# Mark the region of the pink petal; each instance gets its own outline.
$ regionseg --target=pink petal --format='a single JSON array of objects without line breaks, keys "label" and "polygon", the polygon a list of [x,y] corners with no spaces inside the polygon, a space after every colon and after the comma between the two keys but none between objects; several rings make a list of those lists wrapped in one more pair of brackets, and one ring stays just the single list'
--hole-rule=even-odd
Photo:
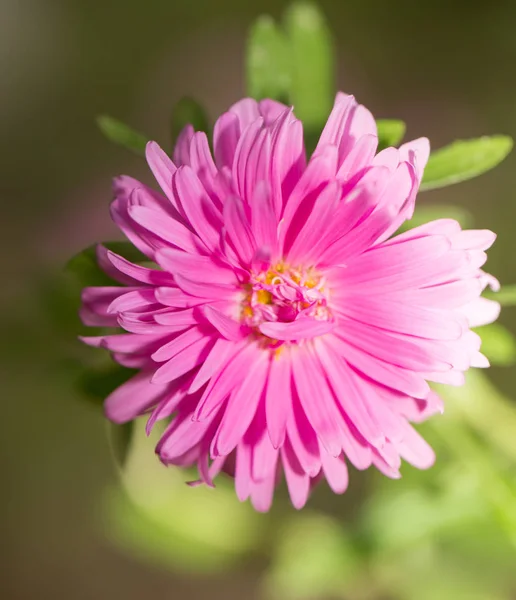
[{"label": "pink petal", "polygon": [[335,324],[330,321],[324,321],[308,318],[300,318],[295,321],[283,323],[284,322],[264,322],[259,325],[260,332],[273,339],[288,341],[308,339],[329,333],[334,328]]},{"label": "pink petal", "polygon": [[256,187],[250,199],[251,227],[251,231],[255,241],[256,248],[261,249],[265,248],[275,255],[277,251],[277,228],[278,224],[271,199],[271,192],[268,185],[264,182],[260,182]]},{"label": "pink petal", "polygon": [[227,237],[238,257],[242,265],[250,265],[256,250],[256,242],[252,233],[250,224],[245,213],[242,201],[238,198],[231,196],[225,199],[224,208],[224,223]]},{"label": "pink petal", "polygon": [[462,324],[452,311],[442,311],[411,305],[406,302],[361,295],[347,297],[346,302],[342,304],[341,313],[354,320],[389,331],[394,331],[421,338],[449,340],[459,339],[463,331]]},{"label": "pink petal", "polygon": [[198,326],[193,326],[183,333],[175,337],[169,342],[161,347],[155,352],[152,355],[152,359],[156,362],[161,362],[168,361],[179,353],[185,348],[196,342],[203,340],[206,336],[206,332]]},{"label": "pink petal", "polygon": [[400,160],[407,161],[415,166],[416,173],[419,181],[421,181],[426,164],[427,164],[430,153],[430,144],[427,138],[422,137],[404,144],[400,146],[399,150],[400,156]]},{"label": "pink petal", "polygon": [[240,134],[240,127],[237,115],[231,112],[226,112],[216,122],[214,128],[213,139],[215,162],[219,168],[232,166],[235,152]]},{"label": "pink petal", "polygon": [[287,436],[285,446],[288,440],[302,468],[310,477],[314,477],[320,472],[321,466],[321,462],[318,439],[301,405],[294,388],[292,396],[293,409],[290,413],[287,422]]},{"label": "pink petal", "polygon": [[262,352],[256,354],[253,362],[250,366],[244,380],[233,389],[225,411],[224,416],[212,442],[212,456],[226,456],[233,450],[248,428],[254,416],[265,385],[267,369],[267,354]]},{"label": "pink petal", "polygon": [[268,431],[273,447],[278,448],[282,446],[285,438],[287,422],[292,409],[291,400],[291,376],[290,359],[288,353],[288,349],[282,349],[281,354],[271,360],[267,386],[266,399],[266,418]]},{"label": "pink petal", "polygon": [[166,385],[155,385],[150,382],[151,374],[147,371],[142,371],[130,379],[119,387],[106,398],[104,406],[104,410],[107,417],[112,421],[116,423],[124,423],[132,420],[158,401],[159,397],[168,390]]},{"label": "pink petal", "polygon": [[196,324],[199,324],[199,320],[194,310],[193,309],[177,310],[168,310],[167,308],[166,312],[155,313],[154,319],[158,324],[169,326],[188,326]]},{"label": "pink petal", "polygon": [[167,242],[187,252],[197,254],[199,246],[195,235],[180,223],[157,212],[142,206],[131,206],[128,210],[130,217],[143,228]]},{"label": "pink petal", "polygon": [[210,252],[217,252],[219,248],[221,221],[220,215],[207,194],[198,178],[190,167],[186,166],[182,166],[176,172],[173,179],[178,200],[186,218],[196,233]]},{"label": "pink petal", "polygon": [[107,250],[106,255],[111,264],[120,272],[128,276],[136,281],[151,285],[168,285],[173,284],[173,279],[169,274],[153,269],[134,264],[111,251]]},{"label": "pink petal", "polygon": [[156,300],[166,306],[177,308],[186,308],[200,305],[209,301],[209,298],[202,298],[194,297],[175,287],[160,287],[155,289]]},{"label": "pink petal", "polygon": [[175,144],[173,156],[174,164],[178,167],[182,165],[190,165],[190,144],[195,132],[194,128],[191,124],[187,124],[180,133]]},{"label": "pink petal", "polygon": [[248,333],[247,328],[244,328],[241,323],[232,319],[218,310],[207,304],[203,309],[204,316],[207,318],[211,325],[213,325],[222,336],[231,341],[238,341],[244,338]]},{"label": "pink petal", "polygon": [[207,383],[210,379],[218,374],[226,363],[230,361],[232,356],[234,356],[242,347],[223,339],[217,339],[214,344],[212,349],[204,362],[200,367],[190,385],[188,393],[192,394],[198,390]]},{"label": "pink petal", "polygon": [[340,494],[344,493],[346,490],[349,482],[348,471],[344,460],[340,457],[333,457],[322,449],[321,450],[322,466],[325,477],[330,487],[335,493]]},{"label": "pink petal", "polygon": [[405,460],[414,466],[420,469],[426,469],[432,466],[435,461],[435,454],[433,450],[421,436],[409,425],[405,424],[405,434],[401,442],[396,443],[396,448]]},{"label": "pink petal", "polygon": [[175,205],[175,200],[172,188],[172,177],[176,170],[176,166],[159,146],[156,142],[148,142],[146,149],[146,159],[155,177],[161,188],[169,200]]},{"label": "pink petal", "polygon": [[202,277],[203,281],[216,283],[231,284],[236,284],[237,282],[234,271],[225,265],[215,262],[211,256],[205,256],[197,254],[193,254],[170,248],[166,248],[156,253],[156,260],[161,267],[170,273],[176,274],[180,273],[186,276],[186,277],[202,273]]},{"label": "pink petal", "polygon": [[313,249],[321,238],[326,224],[331,221],[337,207],[341,193],[340,184],[335,181],[329,183],[316,198],[313,207],[302,228],[292,245],[288,254],[288,260],[295,264],[305,261],[309,264],[315,263]]},{"label": "pink petal", "polygon": [[287,199],[282,220],[279,241],[280,245],[286,252],[290,247],[309,214],[305,207],[306,203],[310,208],[310,199],[313,194],[334,177],[337,167],[338,152],[336,146],[325,146],[318,155],[312,157],[296,185]]},{"label": "pink petal", "polygon": [[[224,300],[229,301],[236,297],[239,292],[238,288],[234,284],[224,283],[215,283],[208,281],[201,281],[190,278],[176,272],[174,279],[176,283],[183,293],[189,295],[199,298],[206,298],[214,300]],[[191,273],[191,277],[195,277],[195,273]]]},{"label": "pink petal", "polygon": [[355,144],[344,158],[337,172],[337,177],[342,180],[348,180],[354,175],[371,164],[371,162],[375,154],[378,144],[378,137],[374,134],[366,134],[359,138]]},{"label": "pink petal", "polygon": [[370,355],[355,348],[341,339],[332,336],[332,339],[324,342],[332,346],[337,353],[342,358],[365,378],[374,380],[386,386],[417,398],[425,398],[429,391],[429,387],[422,375],[414,371],[406,369],[386,363]]},{"label": "pink petal", "polygon": [[248,125],[243,132],[240,138],[235,152],[235,156],[232,169],[233,180],[239,197],[248,202],[252,196],[257,183],[267,179],[270,166],[270,147],[271,141],[269,133],[264,125],[263,119],[259,118]]},{"label": "pink petal", "polygon": [[359,379],[349,368],[348,364],[334,351],[339,349],[339,341],[332,336],[324,340],[316,340],[315,347],[317,355],[323,366],[334,393],[342,408],[351,421],[368,442],[375,446],[383,443],[384,439],[383,433],[371,416],[366,406],[358,383]]},{"label": "pink petal", "polygon": [[306,346],[300,351],[292,354],[292,369],[293,377],[301,404],[308,419],[318,437],[328,452],[333,456],[338,456],[342,450],[338,424],[339,416],[335,406],[334,396],[329,391],[324,380],[319,372],[316,362],[312,359]]},{"label": "pink petal", "polygon": [[301,466],[290,444],[286,443],[283,447],[281,451],[282,462],[290,497],[294,508],[301,509],[306,503],[310,490],[310,478]]},{"label": "pink petal", "polygon": [[107,312],[112,314],[125,311],[129,311],[148,306],[156,303],[155,297],[153,289],[143,289],[139,290],[129,291],[127,293],[120,295],[114,299],[107,309]]},{"label": "pink petal", "polygon": [[163,364],[154,374],[152,380],[153,383],[167,383],[176,379],[203,363],[212,348],[214,341],[212,338],[206,337],[195,342],[181,350],[172,358]]},{"label": "pink petal", "polygon": [[489,324],[495,321],[498,317],[501,311],[501,307],[498,302],[484,298],[477,298],[477,299],[464,306],[461,311],[467,319],[470,327],[476,327]]},{"label": "pink petal", "polygon": [[249,125],[261,116],[259,104],[255,99],[249,98],[245,98],[230,106],[230,113],[234,114],[237,116],[241,133]]},{"label": "pink petal", "polygon": [[236,386],[240,384],[248,372],[254,360],[261,354],[255,344],[244,342],[233,347],[236,352],[230,354],[226,360],[223,368],[211,378],[196,408],[194,416],[195,420],[203,420],[209,417],[222,403],[226,399]]},{"label": "pink petal", "polygon": [[282,214],[285,202],[299,180],[306,166],[306,161],[303,137],[303,124],[294,117],[291,109],[285,108],[270,128],[271,138],[270,163],[269,169],[273,204],[276,216],[279,220]]},{"label": "pink petal", "polygon": [[171,336],[161,333],[159,334],[140,335],[132,334],[120,334],[101,336],[96,336],[86,337],[80,336],[79,339],[88,345],[95,347],[101,347],[113,352],[147,354],[154,351],[169,340]]}]

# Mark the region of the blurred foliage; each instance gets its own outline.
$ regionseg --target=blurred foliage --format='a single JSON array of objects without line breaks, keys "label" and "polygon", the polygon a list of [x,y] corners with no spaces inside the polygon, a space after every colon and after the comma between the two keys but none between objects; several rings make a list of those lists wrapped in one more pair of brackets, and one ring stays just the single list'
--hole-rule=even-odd
[{"label": "blurred foliage", "polygon": [[480,328],[476,331],[480,335],[482,342],[482,352],[488,359],[491,365],[504,366],[509,366],[514,364],[516,360],[516,341],[512,333],[499,323],[494,323]]},{"label": "blurred foliage", "polygon": [[135,131],[121,121],[106,115],[97,117],[97,124],[102,133],[111,141],[133,152],[138,155],[144,155],[145,151],[145,147],[148,140],[145,136]]},{"label": "blurred foliage", "polygon": [[316,6],[308,2],[300,2],[294,4],[286,11],[282,25],[277,25],[270,16],[261,17],[252,28],[248,39],[246,73],[249,95],[257,99],[272,98],[292,104],[295,108],[297,117],[301,119],[308,131],[321,130],[331,109],[335,92],[333,50],[331,37],[324,18]]},{"label": "blurred foliage", "polygon": [[250,505],[235,502],[233,484],[219,477],[216,490],[203,486],[187,486],[186,482],[195,478],[194,471],[166,468],[156,459],[154,448],[164,427],[156,425],[150,437],[145,434],[145,419],[140,419],[135,422],[130,446],[126,447],[124,468],[120,472],[122,488],[109,489],[105,498],[106,527],[115,541],[143,558],[169,566],[202,572],[226,568],[242,558],[243,554],[252,551],[259,545],[265,534],[261,516],[255,512]]},{"label": "blurred foliage", "polygon": [[268,16],[263,16],[256,21],[249,34],[247,52],[247,64],[246,75],[248,79],[247,84],[249,96],[257,99],[270,98],[277,98],[289,102],[289,91],[292,79],[291,66],[291,57],[289,51],[287,37],[280,27],[276,24],[273,18]]},{"label": "blurred foliage", "polygon": [[407,127],[403,121],[391,119],[377,119],[378,141],[378,151],[379,151],[391,146],[398,146],[404,136]]},{"label": "blurred foliage", "polygon": [[192,125],[195,131],[209,132],[209,123],[207,115],[201,105],[193,99],[188,97],[184,97],[177,102],[172,111],[171,124],[171,139],[173,145],[177,140],[179,135],[186,125]]}]

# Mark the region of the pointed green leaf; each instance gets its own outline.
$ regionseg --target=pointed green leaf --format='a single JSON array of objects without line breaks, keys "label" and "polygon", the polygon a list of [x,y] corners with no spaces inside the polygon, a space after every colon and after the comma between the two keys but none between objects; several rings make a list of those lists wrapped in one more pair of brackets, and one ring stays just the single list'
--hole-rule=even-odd
[{"label": "pointed green leaf", "polygon": [[482,339],[481,351],[489,360],[492,365],[505,366],[510,366],[516,362],[516,339],[510,331],[497,322],[486,326],[481,327],[475,331]]},{"label": "pointed green leaf", "polygon": [[72,276],[80,287],[89,286],[113,285],[113,282],[100,268],[97,261],[96,246],[90,246],[73,257],[68,262],[64,271]]},{"label": "pointed green leaf", "polygon": [[79,391],[89,399],[98,404],[102,404],[107,396],[137,373],[137,370],[125,368],[115,363],[111,363],[105,367],[100,367],[84,369],[78,377],[76,382],[76,386]]},{"label": "pointed green leaf", "polygon": [[512,306],[516,305],[516,285],[505,285],[497,292],[487,291],[483,293],[485,297],[490,299],[495,300],[503,306]]},{"label": "pointed green leaf", "polygon": [[122,146],[138,155],[144,155],[146,144],[148,140],[145,136],[135,131],[127,125],[122,122],[107,115],[97,117],[97,124],[103,134],[111,141]]},{"label": "pointed green leaf", "polygon": [[201,105],[195,99],[188,97],[182,97],[173,108],[171,122],[171,133],[173,145],[175,144],[179,135],[186,125],[192,125],[195,131],[202,131],[207,133],[209,130],[209,121],[205,111]]},{"label": "pointed green leaf", "polygon": [[[65,268],[66,272],[74,277],[81,287],[90,286],[113,285],[113,280],[106,275],[99,267],[97,259],[97,245],[96,244],[87,248],[76,255],[69,260]],[[149,260],[138,249],[129,242],[123,241],[103,242],[105,247],[114,252],[133,262],[141,262]]]},{"label": "pointed green leaf", "polygon": [[258,100],[265,98],[270,98],[284,102],[288,102],[291,79],[291,62],[290,51],[285,33],[279,28],[271,17],[266,15],[259,18],[252,27],[248,38],[246,56],[246,66],[247,88],[250,96]]},{"label": "pointed green leaf", "polygon": [[322,127],[331,111],[334,99],[334,70],[333,47],[331,37],[323,16],[316,6],[309,2],[300,2],[293,5],[286,11],[284,23],[292,58],[292,77],[290,93],[290,98],[297,115],[308,128]]},{"label": "pointed green leaf", "polygon": [[381,119],[376,121],[378,132],[378,143],[379,141],[378,149],[379,151],[388,147],[397,146],[403,138],[406,130],[406,126],[404,122],[400,120],[386,119]]},{"label": "pointed green leaf", "polygon": [[500,135],[494,135],[468,140],[460,140],[453,143],[432,153],[425,170],[421,190],[430,190],[461,182],[477,176],[497,166],[511,151],[513,143],[511,137]]}]

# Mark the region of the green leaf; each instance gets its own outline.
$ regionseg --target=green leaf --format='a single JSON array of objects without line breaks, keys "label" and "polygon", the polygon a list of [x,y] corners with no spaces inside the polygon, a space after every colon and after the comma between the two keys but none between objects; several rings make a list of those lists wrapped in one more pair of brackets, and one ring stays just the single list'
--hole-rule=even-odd
[{"label": "green leaf", "polygon": [[102,115],[97,118],[97,124],[103,134],[111,141],[122,146],[138,155],[144,155],[146,144],[148,140],[145,136],[135,131],[127,125],[118,120],[106,115]]},{"label": "green leaf", "polygon": [[497,166],[511,151],[513,144],[511,137],[500,135],[494,135],[468,140],[460,140],[453,143],[432,153],[425,170],[421,187],[422,191],[434,189],[453,184],[473,178]]},{"label": "green leaf", "polygon": [[186,125],[192,125],[195,131],[209,132],[209,123],[208,118],[204,110],[200,104],[190,97],[182,97],[174,107],[172,114],[171,125],[171,133],[173,145],[175,144],[179,135]]},{"label": "green leaf", "polygon": [[252,27],[248,38],[246,54],[246,66],[247,88],[250,96],[258,100],[265,98],[271,98],[279,101],[288,102],[292,75],[290,49],[284,32],[277,26],[272,17],[266,15],[259,18]]},{"label": "green leaf", "polygon": [[470,228],[473,224],[473,217],[469,211],[460,207],[452,205],[427,205],[423,204],[416,208],[413,218],[403,224],[399,232],[405,231],[427,223],[434,220],[446,218],[458,221],[463,228]]},{"label": "green leaf", "polygon": [[378,138],[379,144],[378,149],[379,151],[388,147],[397,146],[403,138],[406,130],[406,126],[404,122],[400,120],[386,119],[381,119],[376,121],[378,132]]},{"label": "green leaf", "polygon": [[482,338],[482,344],[481,351],[489,360],[492,365],[505,366],[510,366],[516,362],[516,340],[512,333],[499,323],[494,323],[479,328],[475,331]]},{"label": "green leaf", "polygon": [[[94,286],[113,285],[113,280],[106,275],[101,269],[98,264],[97,257],[97,243],[87,248],[76,255],[69,260],[65,268],[66,272],[74,277],[77,282],[81,287],[90,286]],[[110,250],[133,262],[143,262],[149,260],[138,249],[129,242],[123,241],[115,241],[111,242],[104,242],[103,245]]]},{"label": "green leaf", "polygon": [[65,272],[73,276],[76,282],[80,287],[91,286],[105,286],[113,285],[113,281],[101,270],[98,264],[96,252],[96,245],[87,248],[76,255],[69,260],[65,268]]},{"label": "green leaf", "polygon": [[113,252],[122,256],[126,259],[132,262],[137,263],[147,262],[150,260],[143,253],[130,242],[121,240],[122,241],[114,241],[102,242],[102,245]]},{"label": "green leaf", "polygon": [[516,305],[516,285],[506,285],[501,288],[499,292],[494,292],[487,290],[484,294],[485,297],[494,300],[498,302],[503,306],[512,306]]},{"label": "green leaf", "polygon": [[293,5],[286,11],[284,22],[292,59],[292,76],[290,94],[290,98],[295,108],[297,117],[303,121],[305,127],[310,128],[322,127],[331,111],[334,99],[334,71],[333,48],[331,37],[323,16],[314,4],[307,2],[300,2]]},{"label": "green leaf", "polygon": [[107,396],[137,373],[137,370],[125,368],[113,362],[106,367],[100,368],[93,368],[85,370],[81,373],[77,379],[77,387],[81,393],[85,395],[96,403],[101,405]]}]

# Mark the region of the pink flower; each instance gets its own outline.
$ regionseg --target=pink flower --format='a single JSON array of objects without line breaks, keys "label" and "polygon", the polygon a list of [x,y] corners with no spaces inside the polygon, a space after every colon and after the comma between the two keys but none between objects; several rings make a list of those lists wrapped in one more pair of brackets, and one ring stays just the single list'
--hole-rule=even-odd
[{"label": "pink flower", "polygon": [[147,145],[147,160],[163,193],[157,192],[126,176],[116,179],[112,218],[131,242],[159,268],[136,265],[100,246],[99,264],[120,286],[85,288],[81,315],[88,326],[120,326],[126,333],[85,338],[87,344],[107,348],[121,365],[139,369],[139,373],[109,396],[104,404],[107,417],[118,424],[149,412],[148,429],[158,420],[173,417],[155,450],[165,465],[198,466],[199,481],[211,486],[221,469],[233,475],[239,500],[250,498],[257,511],[269,510],[276,485],[284,473],[293,506],[303,507],[313,484],[324,477],[335,492],[344,493],[348,483],[347,462],[362,470],[373,465],[386,475],[397,479],[402,458],[420,469],[432,465],[434,452],[410,425],[442,410],[442,403],[427,381],[461,386],[467,368],[488,366],[477,335],[469,328],[496,320],[499,304],[479,297],[484,288],[497,282],[480,270],[495,235],[489,231],[462,231],[456,220],[440,219],[390,238],[411,213],[430,149],[426,137],[376,154],[377,136],[374,117],[351,96],[339,94],[312,158],[306,162],[302,126],[289,108],[270,100],[241,100],[217,120],[213,136],[214,160],[205,134],[187,127],[179,138],[172,161],[153,141]]}]

